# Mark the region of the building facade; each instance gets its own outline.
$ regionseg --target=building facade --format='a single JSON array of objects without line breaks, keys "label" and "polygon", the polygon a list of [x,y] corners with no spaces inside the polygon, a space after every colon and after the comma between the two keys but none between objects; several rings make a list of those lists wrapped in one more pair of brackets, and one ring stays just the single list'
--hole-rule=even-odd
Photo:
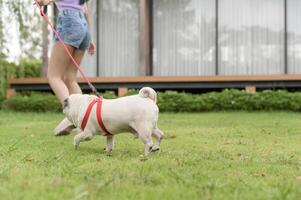
[{"label": "building facade", "polygon": [[98,77],[143,76],[147,75],[156,76],[209,76],[230,75],[234,76],[247,75],[270,75],[301,74],[301,0],[89,0],[90,11],[93,18],[92,35],[98,49],[97,54],[93,56],[86,55],[82,65],[89,76]]}]

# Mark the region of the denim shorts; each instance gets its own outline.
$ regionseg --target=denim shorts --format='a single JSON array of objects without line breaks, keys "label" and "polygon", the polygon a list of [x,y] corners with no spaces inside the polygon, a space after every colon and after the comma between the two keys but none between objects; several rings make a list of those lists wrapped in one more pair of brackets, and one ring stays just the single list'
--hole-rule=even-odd
[{"label": "denim shorts", "polygon": [[[64,10],[59,13],[57,20],[57,28],[56,26],[57,31],[64,42],[64,43],[72,46],[78,49],[84,50],[88,49],[90,41],[90,39],[88,27],[86,19],[83,13],[83,12],[75,10]],[[60,40],[55,36],[54,40],[57,42]]]}]

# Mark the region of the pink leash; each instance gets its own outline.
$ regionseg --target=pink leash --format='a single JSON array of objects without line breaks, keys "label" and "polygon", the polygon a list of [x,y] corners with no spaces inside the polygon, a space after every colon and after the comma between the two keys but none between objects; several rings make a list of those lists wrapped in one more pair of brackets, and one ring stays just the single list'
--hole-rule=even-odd
[{"label": "pink leash", "polygon": [[41,14],[45,20],[51,28],[52,30],[59,40],[59,41],[62,45],[65,51],[73,63],[79,71],[84,80],[85,80],[92,91],[94,93],[98,95],[96,96],[99,96],[97,91],[95,87],[92,84],[79,65],[75,60],[73,57],[65,44],[62,39],[58,32],[56,31],[53,25],[50,21],[46,14],[45,13],[42,8],[43,7],[39,5],[37,0],[33,0],[35,1],[35,3],[39,9]]}]

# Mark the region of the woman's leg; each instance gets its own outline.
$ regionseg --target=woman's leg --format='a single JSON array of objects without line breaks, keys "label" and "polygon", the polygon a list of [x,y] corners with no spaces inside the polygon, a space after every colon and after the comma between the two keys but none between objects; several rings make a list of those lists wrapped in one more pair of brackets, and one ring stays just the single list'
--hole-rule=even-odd
[{"label": "woman's leg", "polygon": [[[68,88],[65,83],[64,80],[64,75],[70,64],[70,59],[65,51],[63,47],[60,43],[56,43],[53,47],[49,63],[47,77],[50,85],[52,89],[62,104],[63,105],[64,100],[69,97],[69,93]],[[70,53],[73,54],[75,48],[69,45],[66,45]]]},{"label": "woman's leg", "polygon": [[[78,93],[82,93],[81,89],[78,84],[76,79],[77,71],[78,71],[76,67],[72,62],[71,60],[69,63],[64,69],[65,70],[62,75],[63,79],[61,80],[64,82],[59,84],[64,85],[64,90],[66,91],[67,89],[68,93],[68,96],[63,96],[65,98],[67,98],[70,94]],[[70,134],[74,126],[67,118],[64,118],[54,130],[54,135],[58,136]],[[72,56],[78,64],[80,64],[84,55],[84,51],[76,49],[74,49]]]},{"label": "woman's leg", "polygon": [[[67,68],[64,74],[64,81],[68,89],[70,94],[82,93],[81,89],[77,82],[77,74],[78,70],[75,65],[71,62]],[[75,49],[73,53],[73,57],[78,64],[80,64],[84,55],[85,51],[79,49]]]}]

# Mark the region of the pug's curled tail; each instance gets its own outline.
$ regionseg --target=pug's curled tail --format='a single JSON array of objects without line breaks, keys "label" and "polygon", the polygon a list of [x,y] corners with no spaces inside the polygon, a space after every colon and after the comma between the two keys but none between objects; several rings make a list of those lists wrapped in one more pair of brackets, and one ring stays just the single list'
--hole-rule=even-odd
[{"label": "pug's curled tail", "polygon": [[149,87],[146,87],[142,88],[139,92],[139,96],[143,98],[148,98],[152,100],[156,103],[157,101],[157,95],[154,89],[153,89]]}]

